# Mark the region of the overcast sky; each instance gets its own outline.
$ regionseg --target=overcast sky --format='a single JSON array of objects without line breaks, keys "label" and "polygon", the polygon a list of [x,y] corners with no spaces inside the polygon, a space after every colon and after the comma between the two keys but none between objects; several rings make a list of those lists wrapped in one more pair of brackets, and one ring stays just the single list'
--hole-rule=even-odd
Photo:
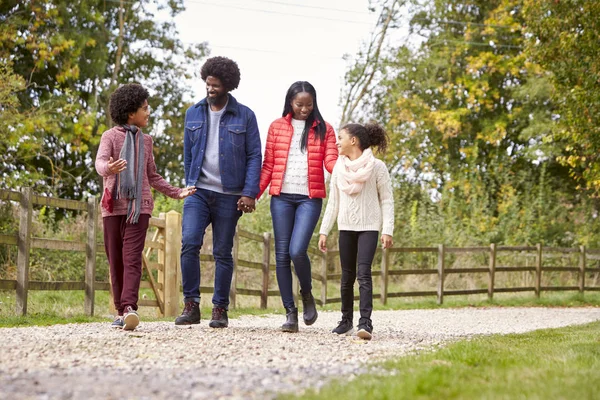
[{"label": "overcast sky", "polygon": [[[377,14],[368,11],[368,0],[218,0],[185,0],[186,11],[177,17],[177,25],[183,41],[187,43],[209,42],[210,56],[225,56],[237,62],[241,71],[241,80],[239,88],[231,92],[239,101],[248,106],[256,113],[261,134],[264,140],[269,124],[281,115],[286,91],[293,82],[303,80],[311,82],[317,90],[319,108],[324,118],[337,129],[341,113],[339,105],[340,93],[348,63],[342,59],[345,53],[355,56],[362,42],[367,41],[375,25]],[[197,101],[205,96],[204,83],[200,80],[193,85]]]}]

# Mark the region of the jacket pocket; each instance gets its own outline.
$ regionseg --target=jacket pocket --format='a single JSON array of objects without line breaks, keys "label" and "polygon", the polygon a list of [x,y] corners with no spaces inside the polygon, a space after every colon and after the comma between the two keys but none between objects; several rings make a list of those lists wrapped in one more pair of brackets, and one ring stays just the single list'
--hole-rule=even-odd
[{"label": "jacket pocket", "polygon": [[198,139],[200,135],[201,129],[204,123],[204,121],[198,121],[194,122],[188,122],[185,127],[185,133],[190,139],[193,143],[197,142]]},{"label": "jacket pocket", "polygon": [[245,146],[246,127],[243,125],[228,125],[228,137],[231,144],[237,147]]}]

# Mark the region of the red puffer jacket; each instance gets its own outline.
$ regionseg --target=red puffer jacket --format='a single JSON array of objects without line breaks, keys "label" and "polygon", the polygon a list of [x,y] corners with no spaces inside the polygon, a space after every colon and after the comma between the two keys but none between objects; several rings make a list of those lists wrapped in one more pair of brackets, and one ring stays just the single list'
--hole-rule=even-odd
[{"label": "red puffer jacket", "polygon": [[[335,133],[331,125],[326,122],[315,121],[309,132],[307,150],[309,198],[326,198],[326,193],[323,166],[331,173],[338,157],[338,151],[336,143]],[[260,178],[260,188],[257,198],[260,197],[270,183],[269,195],[280,195],[291,141],[293,134],[293,128],[291,124],[292,114],[275,120],[269,128],[264,158]],[[314,127],[319,123],[326,123],[326,134],[324,142],[315,139]]]}]

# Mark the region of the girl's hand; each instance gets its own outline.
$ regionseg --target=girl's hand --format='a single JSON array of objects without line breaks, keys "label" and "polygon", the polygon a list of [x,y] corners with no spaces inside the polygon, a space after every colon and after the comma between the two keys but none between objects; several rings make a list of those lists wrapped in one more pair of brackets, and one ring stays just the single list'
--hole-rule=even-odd
[{"label": "girl's hand", "polygon": [[119,159],[115,161],[114,162],[112,157],[110,157],[107,165],[108,169],[111,174],[117,174],[121,172],[126,169],[126,167],[127,161],[123,159]]},{"label": "girl's hand", "polygon": [[327,236],[322,234],[321,234],[319,238],[318,246],[321,251],[325,253],[326,252],[327,252],[326,242],[327,240]]},{"label": "girl's hand", "polygon": [[382,234],[381,238],[382,248],[385,249],[392,247],[393,243],[393,239],[392,236],[386,234]]},{"label": "girl's hand", "polygon": [[182,190],[179,196],[179,199],[183,199],[184,198],[192,195],[196,192],[196,188],[192,186],[188,187],[187,187]]}]

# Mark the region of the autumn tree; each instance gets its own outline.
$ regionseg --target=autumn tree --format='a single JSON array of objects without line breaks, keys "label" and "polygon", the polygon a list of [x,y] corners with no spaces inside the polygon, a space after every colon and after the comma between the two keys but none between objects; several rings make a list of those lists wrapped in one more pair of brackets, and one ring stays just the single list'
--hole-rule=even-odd
[{"label": "autumn tree", "polygon": [[35,185],[37,191],[51,193],[62,197],[79,198],[86,193],[98,193],[99,181],[93,167],[93,161],[101,133],[111,125],[107,113],[109,95],[119,84],[136,80],[150,88],[153,126],[147,129],[154,132],[158,168],[179,185],[182,177],[181,157],[183,112],[190,89],[189,80],[197,76],[199,61],[206,52],[206,45],[185,46],[178,37],[173,17],[183,11],[183,1],[142,0],[138,1],[110,0],[85,0],[74,2],[64,0],[8,1],[0,2],[0,73],[12,75],[14,79],[1,82],[0,93],[8,93],[12,103],[0,106],[2,113],[9,109],[25,117],[11,120],[3,119],[1,131],[9,133],[0,150],[0,171],[3,187],[14,188],[26,185]]},{"label": "autumn tree", "polygon": [[525,0],[524,15],[530,38],[527,42],[532,59],[550,72],[554,88],[552,95],[557,107],[557,117],[559,122],[554,132],[553,139],[564,147],[565,154],[559,157],[562,164],[569,166],[571,172],[581,185],[596,195],[600,193],[600,21],[600,2],[581,0],[558,0],[541,2],[530,0]]}]

